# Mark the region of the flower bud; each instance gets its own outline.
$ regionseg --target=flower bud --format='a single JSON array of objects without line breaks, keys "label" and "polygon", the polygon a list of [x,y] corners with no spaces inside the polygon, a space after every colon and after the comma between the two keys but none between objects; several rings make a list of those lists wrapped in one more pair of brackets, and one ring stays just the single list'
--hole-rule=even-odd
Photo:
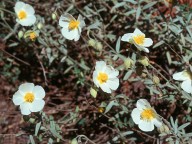
[{"label": "flower bud", "polygon": [[97,95],[97,91],[91,87],[90,92],[91,96],[92,95],[95,99]]},{"label": "flower bud", "polygon": [[75,137],[71,142],[71,144],[78,144],[77,140],[76,139]]},{"label": "flower bud", "polygon": [[168,126],[164,124],[162,124],[162,126],[158,128],[158,131],[162,134],[170,134],[170,131]]},{"label": "flower bud", "polygon": [[55,11],[53,14],[52,12],[52,18],[54,21],[57,17],[57,15]]},{"label": "flower bud", "polygon": [[19,31],[18,34],[18,38],[21,39],[23,37],[24,33],[23,31]]},{"label": "flower bud", "polygon": [[142,56],[139,60],[140,63],[144,66],[149,66],[149,60],[146,56]]},{"label": "flower bud", "polygon": [[37,27],[39,30],[43,28],[43,24],[42,23],[38,23]]},{"label": "flower bud", "polygon": [[128,69],[132,67],[133,63],[134,63],[132,59],[128,58],[127,57],[124,61],[124,65],[125,69]]},{"label": "flower bud", "polygon": [[161,83],[160,82],[159,78],[155,75],[154,74],[152,81],[153,79],[153,83],[157,85],[157,84]]},{"label": "flower bud", "polygon": [[89,46],[94,47],[95,47],[96,43],[97,42],[93,39],[89,39],[88,44]]},{"label": "flower bud", "polygon": [[101,42],[96,42],[95,48],[99,51],[101,51],[103,48],[103,44],[102,46]]}]

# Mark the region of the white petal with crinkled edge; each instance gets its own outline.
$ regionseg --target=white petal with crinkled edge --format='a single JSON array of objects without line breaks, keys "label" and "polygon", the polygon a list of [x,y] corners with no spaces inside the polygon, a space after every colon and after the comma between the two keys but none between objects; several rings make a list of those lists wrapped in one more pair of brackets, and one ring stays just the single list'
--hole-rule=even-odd
[{"label": "white petal with crinkled edge", "polygon": [[96,63],[95,70],[99,72],[104,72],[106,68],[106,63],[103,61],[97,61]]},{"label": "white petal with crinkled edge", "polygon": [[22,115],[29,115],[31,112],[29,108],[30,108],[30,104],[28,103],[22,103],[20,106],[21,111]]},{"label": "white petal with crinkled edge", "polygon": [[25,3],[23,2],[18,1],[20,2],[16,2],[14,9],[17,14],[25,5]]},{"label": "white petal with crinkled edge", "polygon": [[72,40],[76,38],[77,36],[78,38],[78,30],[77,29],[71,30],[67,29],[69,28],[64,28],[64,26],[61,31],[63,36],[67,39]]},{"label": "white petal with crinkled edge", "polygon": [[154,125],[151,121],[147,121],[141,120],[140,121],[138,125],[141,130],[147,132],[154,130]]},{"label": "white petal with crinkled edge", "polygon": [[111,93],[112,92],[108,85],[105,83],[104,83],[100,85],[100,87],[103,91],[107,93]]},{"label": "white petal with crinkled edge", "polygon": [[99,81],[97,79],[98,75],[97,71],[94,71],[93,74],[93,81],[98,88],[99,86]]},{"label": "white petal with crinkled edge", "polygon": [[133,33],[135,36],[140,35],[144,35],[145,37],[145,34],[141,32],[138,28],[136,28]]},{"label": "white petal with crinkled edge", "polygon": [[136,104],[137,108],[140,110],[142,110],[148,107],[151,107],[149,103],[146,99],[139,99]]},{"label": "white petal with crinkled edge", "polygon": [[21,20],[20,21],[17,17],[16,21],[23,26],[29,26],[33,25],[36,21],[36,17],[34,15],[30,15],[28,16],[26,17],[28,18]]},{"label": "white petal with crinkled edge", "polygon": [[128,34],[124,34],[121,39],[121,41],[123,41],[128,42],[132,40],[132,38],[133,34],[131,33],[126,33]]},{"label": "white petal with crinkled edge", "polygon": [[190,80],[190,78],[184,75],[183,76],[183,72],[186,72],[184,71],[180,72],[173,74],[173,79],[176,80],[182,81],[189,80]]},{"label": "white petal with crinkled edge", "polygon": [[162,126],[162,122],[159,120],[155,118],[153,121],[153,123],[157,128],[158,126],[158,128]]},{"label": "white petal with crinkled edge", "polygon": [[84,26],[85,28],[85,22],[82,16],[80,15],[79,14],[77,21],[81,22],[80,23],[79,27],[82,29]]},{"label": "white petal with crinkled edge", "polygon": [[33,102],[32,104],[31,102],[30,108],[29,108],[31,112],[37,112],[42,110],[45,104],[45,101],[40,99],[36,100],[36,98]]},{"label": "white petal with crinkled edge", "polygon": [[140,114],[141,116],[141,112],[138,108],[134,108],[131,114],[131,116],[135,124],[139,124],[139,123],[141,119]]},{"label": "white petal with crinkled edge", "polygon": [[65,15],[62,15],[59,20],[59,24],[62,28],[63,27],[67,29],[69,26],[70,19],[69,18],[64,16]]},{"label": "white petal with crinkled edge", "polygon": [[192,93],[192,80],[188,79],[190,80],[186,80],[182,82],[181,87],[184,91],[188,93]]},{"label": "white petal with crinkled edge", "polygon": [[106,84],[110,86],[108,87],[112,90],[116,90],[119,86],[119,79],[117,78],[113,78],[115,79],[111,79],[107,80]]},{"label": "white petal with crinkled edge", "polygon": [[18,91],[13,95],[13,99],[12,99],[14,104],[17,105],[19,105],[24,102],[23,95]]},{"label": "white petal with crinkled edge", "polygon": [[21,84],[19,87],[19,90],[21,93],[32,92],[34,88],[34,84],[32,83],[23,83],[25,84]]},{"label": "white petal with crinkled edge", "polygon": [[34,96],[35,94],[35,99],[43,99],[45,97],[45,93],[44,89],[40,86],[36,85],[33,90]]},{"label": "white petal with crinkled edge", "polygon": [[151,38],[146,38],[145,37],[143,46],[146,47],[150,47],[153,43],[153,42]]},{"label": "white petal with crinkled edge", "polygon": [[25,12],[29,15],[34,15],[35,13],[34,9],[31,5],[27,4],[25,4],[23,8],[21,9],[25,11],[27,11]]}]

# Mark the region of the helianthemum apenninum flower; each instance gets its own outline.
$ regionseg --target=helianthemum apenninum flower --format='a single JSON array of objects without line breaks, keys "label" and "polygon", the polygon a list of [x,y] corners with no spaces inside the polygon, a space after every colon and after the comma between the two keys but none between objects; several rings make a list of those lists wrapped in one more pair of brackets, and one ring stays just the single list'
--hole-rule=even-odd
[{"label": "helianthemum apenninum flower", "polygon": [[133,33],[128,33],[123,35],[121,39],[122,41],[129,42],[135,45],[139,50],[144,51],[148,53],[149,53],[149,51],[147,47],[150,47],[153,43],[152,39],[150,38],[145,38],[145,34],[141,32],[137,27]]},{"label": "helianthemum apenninum flower", "polygon": [[192,93],[192,72],[189,70],[184,70],[184,71],[173,74],[173,78],[174,80],[183,81],[181,85],[181,87],[184,91],[188,93]]},{"label": "helianthemum apenninum flower", "polygon": [[16,21],[23,26],[29,26],[33,25],[36,21],[36,18],[34,14],[35,14],[34,8],[31,5],[27,4],[23,3],[25,2],[17,2],[14,8],[14,9],[16,13],[17,17]]},{"label": "helianthemum apenninum flower", "polygon": [[162,123],[158,115],[155,110],[151,107],[147,100],[143,99],[139,99],[141,100],[138,100],[136,105],[137,107],[138,108],[134,108],[131,114],[131,116],[133,120],[139,127],[142,131],[147,131],[145,132],[152,131],[154,128],[154,124],[156,127],[160,127],[162,124]]},{"label": "helianthemum apenninum flower", "polygon": [[71,15],[67,13],[63,15],[62,15],[59,20],[59,24],[62,28],[61,30],[62,34],[66,39],[78,41],[80,37],[82,29],[85,25],[85,23],[83,17],[80,15],[79,15],[77,20]]},{"label": "helianthemum apenninum flower", "polygon": [[24,115],[28,115],[32,112],[38,112],[42,110],[45,104],[45,101],[42,99],[45,97],[45,93],[44,89],[40,86],[36,85],[35,87],[33,83],[25,83],[20,85],[18,90],[13,96],[13,101],[15,105],[20,105],[21,113]]},{"label": "helianthemum apenninum flower", "polygon": [[93,73],[93,80],[96,86],[101,88],[104,92],[109,93],[113,92],[112,91],[112,90],[116,90],[118,88],[119,84],[119,79],[116,77],[119,75],[119,71],[114,69],[114,68],[108,65],[103,61],[98,61],[96,62],[95,71]]}]

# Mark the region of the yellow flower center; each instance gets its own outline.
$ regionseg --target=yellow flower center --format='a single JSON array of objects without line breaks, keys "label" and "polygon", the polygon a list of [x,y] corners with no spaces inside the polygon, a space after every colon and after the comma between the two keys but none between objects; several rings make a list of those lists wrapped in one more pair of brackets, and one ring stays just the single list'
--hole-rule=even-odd
[{"label": "yellow flower center", "polygon": [[35,32],[31,32],[29,35],[30,38],[33,42],[35,40],[37,36]]},{"label": "yellow flower center", "polygon": [[108,79],[108,75],[105,73],[100,72],[97,78],[100,84],[101,84],[105,83]]},{"label": "yellow flower center", "polygon": [[188,70],[185,71],[181,74],[184,75],[186,77],[190,78],[192,81],[192,72],[191,72]]},{"label": "yellow flower center", "polygon": [[135,43],[139,45],[143,45],[144,43],[145,35],[136,35],[138,36],[134,36],[133,39]]},{"label": "yellow flower center", "polygon": [[24,97],[24,101],[27,102],[32,103],[33,102],[35,97],[34,94],[29,92],[30,93],[26,93]]},{"label": "yellow flower center", "polygon": [[142,113],[141,114],[141,119],[148,121],[150,121],[156,117],[156,114],[153,109],[149,108],[148,109],[144,109]]},{"label": "yellow flower center", "polygon": [[27,13],[25,11],[21,10],[18,14],[18,18],[21,20],[25,19],[27,17]]},{"label": "yellow flower center", "polygon": [[68,29],[71,30],[77,29],[79,26],[80,22],[75,20],[71,20],[69,23]]}]

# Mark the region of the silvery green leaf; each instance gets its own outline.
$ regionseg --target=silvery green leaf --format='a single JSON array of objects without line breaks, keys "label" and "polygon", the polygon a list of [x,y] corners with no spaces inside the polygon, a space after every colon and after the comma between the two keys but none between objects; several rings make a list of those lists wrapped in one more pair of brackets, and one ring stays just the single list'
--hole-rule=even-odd
[{"label": "silvery green leaf", "polygon": [[36,124],[35,132],[35,136],[37,136],[38,133],[41,126],[41,122],[40,122]]},{"label": "silvery green leaf", "polygon": [[112,107],[114,106],[118,106],[119,104],[114,100],[110,102],[107,106],[104,113],[105,113],[109,112]]},{"label": "silvery green leaf", "polygon": [[151,7],[157,3],[157,1],[152,1],[154,2],[150,2],[143,7],[142,10],[143,10],[147,9]]},{"label": "silvery green leaf", "polygon": [[35,142],[32,135],[30,135],[30,140],[31,144],[35,144]]},{"label": "silvery green leaf", "polygon": [[123,80],[127,80],[131,75],[133,71],[134,70],[129,70],[125,75],[123,79]]},{"label": "silvery green leaf", "polygon": [[119,53],[120,47],[120,45],[121,37],[119,37],[116,43],[116,49],[117,53]]},{"label": "silvery green leaf", "polygon": [[140,16],[141,12],[141,7],[139,5],[136,12],[136,20],[138,20]]}]

